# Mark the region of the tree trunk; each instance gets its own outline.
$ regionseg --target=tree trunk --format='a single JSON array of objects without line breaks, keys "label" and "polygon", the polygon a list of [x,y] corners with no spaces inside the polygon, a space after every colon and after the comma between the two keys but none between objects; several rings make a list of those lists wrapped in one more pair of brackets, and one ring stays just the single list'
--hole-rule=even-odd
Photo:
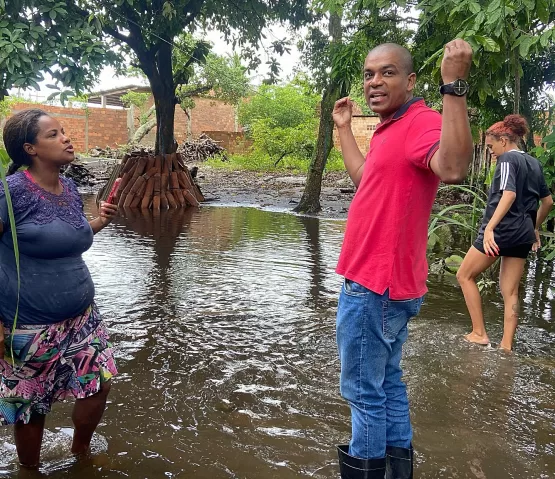
[{"label": "tree trunk", "polygon": [[[303,195],[299,203],[293,210],[297,212],[310,213],[318,213],[321,209],[320,198],[323,174],[329,154],[333,146],[333,137],[334,123],[332,118],[332,114],[335,102],[347,94],[337,83],[330,79],[324,91],[320,111],[320,120],[316,148],[312,158]],[[337,43],[341,41],[342,30],[341,23],[341,16],[336,13],[331,13],[329,23],[329,33],[332,38],[332,42]]]},{"label": "tree trunk", "polygon": [[151,87],[156,115],[156,125],[157,127],[155,149],[155,154],[164,154],[176,152],[174,134],[175,104],[176,106],[175,88],[172,69],[172,46],[169,40],[166,42],[162,41],[156,51],[139,57],[141,61],[141,68],[147,76]]},{"label": "tree trunk", "polygon": [[175,106],[175,95],[173,90],[163,88],[157,91],[153,89],[153,93],[156,112],[156,123],[157,129],[156,134],[155,153],[160,154],[171,153],[175,151],[174,144],[174,128]]}]

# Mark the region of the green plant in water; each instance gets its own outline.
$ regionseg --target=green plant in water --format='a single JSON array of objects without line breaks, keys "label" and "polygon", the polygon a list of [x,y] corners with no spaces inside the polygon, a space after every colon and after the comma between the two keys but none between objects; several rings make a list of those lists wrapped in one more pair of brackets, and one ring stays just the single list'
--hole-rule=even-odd
[{"label": "green plant in water", "polygon": [[[11,197],[6,179],[6,168],[10,161],[8,154],[5,149],[0,149],[0,175],[5,194],[12,237],[16,267],[17,277],[17,290],[16,307],[12,329],[12,339],[14,336],[17,322],[19,306],[20,280],[20,275],[19,252],[17,239],[15,219]],[[10,348],[12,364],[15,364],[13,350],[13,340],[10,343]]]},{"label": "green plant in water", "polygon": [[439,212],[432,215],[428,230],[428,237],[429,241],[437,241],[437,236],[436,231],[444,226],[455,227],[464,233],[469,234],[472,241],[476,235],[480,220],[487,203],[487,197],[485,193],[479,189],[463,185],[453,185],[440,188],[439,192],[450,190],[456,190],[469,196],[469,201],[465,203],[451,205],[444,208]]},{"label": "green plant in water", "polygon": [[476,282],[477,287],[480,292],[486,290],[486,291],[496,286],[496,281],[495,281],[490,278],[486,277],[482,277],[481,279]]}]

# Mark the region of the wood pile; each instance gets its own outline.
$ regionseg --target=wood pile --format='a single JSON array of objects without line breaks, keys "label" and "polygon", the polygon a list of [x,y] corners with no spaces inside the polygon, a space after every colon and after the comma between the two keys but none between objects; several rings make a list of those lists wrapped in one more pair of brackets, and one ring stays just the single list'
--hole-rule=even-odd
[{"label": "wood pile", "polygon": [[183,157],[186,162],[202,162],[219,155],[222,157],[222,161],[226,161],[225,149],[205,134],[201,134],[196,140],[184,142],[178,149],[178,151]]},{"label": "wood pile", "polygon": [[73,180],[78,186],[94,186],[97,182],[95,175],[90,172],[86,167],[80,164],[76,163],[70,163],[70,164],[63,166],[60,171],[62,175]]},{"label": "wood pile", "polygon": [[[190,141],[186,141],[179,146],[177,151],[185,162],[202,162],[219,155],[221,156],[223,161],[227,160],[225,153],[225,149],[205,134],[201,134],[198,138]],[[111,148],[108,146],[105,148],[96,147],[89,150],[88,155],[95,158],[122,158],[126,155],[136,156],[141,153],[154,155],[154,148],[139,144],[135,144],[117,148]]]},{"label": "wood pile", "polygon": [[113,202],[121,208],[134,208],[151,209],[155,211],[171,208],[180,208],[188,206],[198,206],[204,199],[201,191],[179,153],[175,153],[155,156],[143,150],[126,155],[114,169],[108,182],[99,192],[97,196],[97,203],[106,200],[116,179],[121,177],[121,182]]}]

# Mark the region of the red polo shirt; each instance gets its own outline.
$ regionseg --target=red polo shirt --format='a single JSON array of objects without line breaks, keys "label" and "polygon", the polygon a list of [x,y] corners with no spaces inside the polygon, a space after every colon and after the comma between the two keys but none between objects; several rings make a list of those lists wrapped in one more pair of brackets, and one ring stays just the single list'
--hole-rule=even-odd
[{"label": "red polo shirt", "polygon": [[415,98],[407,103],[391,118],[378,125],[370,143],[370,149],[366,157],[362,179],[349,210],[345,237],[336,272],[378,294],[384,294],[388,288],[391,299],[402,300],[422,297],[427,291],[426,283],[428,271],[426,255],[428,223],[440,180],[430,169],[429,164],[434,153],[438,150],[441,130],[441,114],[427,107],[421,98]]}]

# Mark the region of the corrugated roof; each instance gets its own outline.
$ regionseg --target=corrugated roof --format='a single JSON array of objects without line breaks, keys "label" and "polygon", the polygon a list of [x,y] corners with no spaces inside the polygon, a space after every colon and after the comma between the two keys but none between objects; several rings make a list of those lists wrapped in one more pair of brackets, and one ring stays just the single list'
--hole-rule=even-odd
[{"label": "corrugated roof", "polygon": [[94,92],[88,94],[88,103],[93,104],[101,104],[103,95],[106,97],[106,106],[124,107],[121,97],[130,91],[141,92],[150,92],[151,90],[149,86],[141,85],[129,85],[127,86],[110,89]]}]

